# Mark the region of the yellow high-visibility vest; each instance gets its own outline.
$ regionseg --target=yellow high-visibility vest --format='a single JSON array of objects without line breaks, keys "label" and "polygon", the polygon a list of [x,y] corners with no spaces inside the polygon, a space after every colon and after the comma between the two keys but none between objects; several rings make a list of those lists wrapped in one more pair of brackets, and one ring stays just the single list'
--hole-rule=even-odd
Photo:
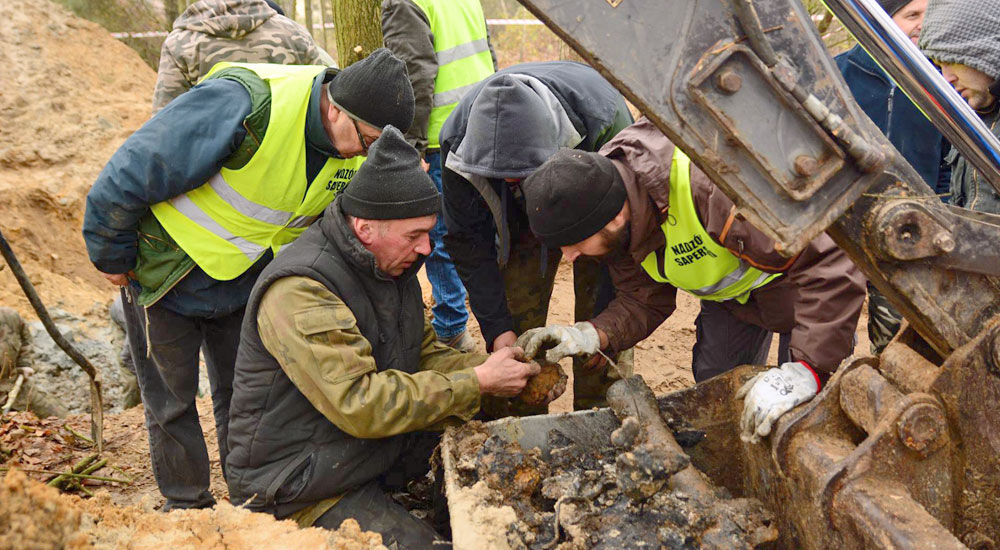
[{"label": "yellow high-visibility vest", "polygon": [[720,301],[731,300],[746,303],[752,290],[763,286],[781,274],[765,273],[753,267],[713,240],[701,223],[696,210],[690,184],[690,160],[679,148],[675,148],[670,172],[669,215],[661,227],[666,239],[664,250],[651,252],[641,264],[647,274],[656,281],[669,284],[686,291],[703,300]]},{"label": "yellow high-visibility vest", "polygon": [[214,66],[205,79],[226,67],[239,67],[253,72],[269,84],[271,95],[270,115],[264,138],[256,152],[243,167],[233,170],[225,168],[194,190],[152,206],[152,212],[169,234],[203,271],[216,280],[231,280],[246,272],[270,247],[276,254],[281,246],[290,243],[303,232],[348,184],[366,157],[329,159],[312,182],[306,182],[306,155],[305,126],[313,79],[327,67],[229,63],[223,62]]},{"label": "yellow high-visibility vest", "polygon": [[487,38],[485,19],[479,0],[413,0],[414,4],[421,8],[428,19],[433,37],[438,69],[428,127],[428,149],[440,148],[439,135],[444,123],[459,101],[473,86],[495,72]]}]

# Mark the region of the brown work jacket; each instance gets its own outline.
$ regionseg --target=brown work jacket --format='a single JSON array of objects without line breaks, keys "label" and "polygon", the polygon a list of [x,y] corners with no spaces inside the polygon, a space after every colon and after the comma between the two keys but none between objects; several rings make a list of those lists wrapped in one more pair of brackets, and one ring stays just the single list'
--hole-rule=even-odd
[{"label": "brown work jacket", "polygon": [[[773,241],[739,215],[733,202],[693,163],[690,177],[695,206],[702,224],[712,238],[731,252],[760,270],[785,275],[752,292],[746,305],[731,300],[723,302],[739,319],[775,332],[791,334],[790,350],[793,360],[804,361],[819,371],[831,374],[853,350],[854,334],[865,295],[864,277],[848,257],[825,233],[816,238],[798,256],[787,258],[777,253]],[[674,145],[645,117],[622,131],[602,148],[600,153],[613,161],[625,184],[630,212],[630,238],[627,252],[608,260],[617,295],[606,309],[591,322],[608,334],[612,351],[626,349],[650,335],[675,309],[676,287],[654,281],[640,265],[649,253],[664,249],[665,239],[660,227],[669,211],[669,178]]]}]

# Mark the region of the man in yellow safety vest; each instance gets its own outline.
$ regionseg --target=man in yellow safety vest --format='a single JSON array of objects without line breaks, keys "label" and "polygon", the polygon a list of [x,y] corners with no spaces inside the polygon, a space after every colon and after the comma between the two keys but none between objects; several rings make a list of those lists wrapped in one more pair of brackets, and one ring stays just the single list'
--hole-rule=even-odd
[{"label": "man in yellow safety vest", "polygon": [[787,357],[779,357],[780,367],[768,370],[749,382],[737,395],[746,399],[741,425],[745,439],[756,441],[767,435],[778,417],[816,394],[824,381],[852,351],[854,335],[865,294],[863,275],[826,234],[817,237],[796,257],[788,259],[776,253],[774,242],[739,216],[733,203],[646,118],[620,132],[596,154],[562,149],[523,183],[531,231],[547,246],[561,248],[566,258],[599,257],[608,263],[617,294],[607,308],[593,319],[570,326],[554,325],[525,332],[518,341],[530,358],[547,345],[546,358],[552,362],[571,355],[592,355],[603,349],[607,354],[629,347],[648,336],[674,311],[677,288],[697,296],[712,312],[709,323],[700,316],[693,356],[694,377],[699,381],[754,361],[760,340],[774,332],[791,335]]},{"label": "man in yellow safety vest", "polygon": [[413,95],[403,62],[382,48],[363,60],[341,71],[321,66],[219,63],[202,82],[170,103],[135,133],[114,154],[88,194],[83,233],[91,260],[110,282],[126,289],[125,317],[147,419],[154,473],[166,503],[163,509],[211,507],[208,455],[194,403],[198,388],[199,350],[202,346],[211,387],[221,462],[226,462],[229,409],[235,360],[244,310],[255,279],[280,248],[296,239],[349,183],[384,126],[409,127],[413,117]]},{"label": "man in yellow safety vest", "polygon": [[[414,123],[406,134],[407,141],[419,151],[424,159],[428,173],[440,192],[442,188],[442,172],[439,136],[442,126],[465,94],[479,82],[495,72],[496,59],[491,48],[482,7],[479,0],[382,0],[382,28],[386,46],[406,62],[415,98]],[[447,230],[442,215],[429,235],[435,247],[425,261],[426,274],[431,285],[434,301],[432,325],[440,341],[460,351],[473,351],[476,342],[467,332],[466,290],[443,243]]]}]

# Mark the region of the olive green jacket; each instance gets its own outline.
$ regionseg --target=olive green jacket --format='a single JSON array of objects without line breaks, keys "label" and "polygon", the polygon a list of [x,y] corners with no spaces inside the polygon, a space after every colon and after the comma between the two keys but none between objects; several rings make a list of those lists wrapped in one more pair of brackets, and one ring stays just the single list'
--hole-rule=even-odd
[{"label": "olive green jacket", "polygon": [[[340,429],[352,436],[365,439],[383,438],[418,430],[440,429],[472,418],[479,409],[479,391],[478,380],[472,368],[485,362],[486,356],[460,353],[438,342],[429,321],[425,321],[418,372],[411,374],[391,369],[377,371],[370,343],[361,335],[355,316],[345,303],[322,284],[310,278],[298,276],[279,279],[264,294],[257,317],[258,330],[263,344],[276,359],[285,373],[316,409]],[[303,332],[303,328],[314,324],[332,327],[320,333]]]}]

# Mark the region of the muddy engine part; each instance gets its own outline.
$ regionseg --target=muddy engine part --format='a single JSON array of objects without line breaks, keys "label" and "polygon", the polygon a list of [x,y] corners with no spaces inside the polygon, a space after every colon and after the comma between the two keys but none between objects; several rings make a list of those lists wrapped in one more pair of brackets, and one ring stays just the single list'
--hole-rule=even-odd
[{"label": "muddy engine part", "polygon": [[[747,366],[657,400],[663,417],[684,419],[705,436],[686,450],[693,466],[738,497],[756,497],[776,513],[780,548],[827,549],[996,548],[1000,533],[1000,337],[1000,217],[944,205],[856,105],[800,0],[587,0],[519,0],[596,68],[696,162],[736,204],[741,214],[774,239],[783,253],[792,256],[825,230],[906,318],[907,323],[881,356],[848,358],[816,398],[785,415],[762,445],[743,443],[736,434],[740,410],[733,393],[754,371]],[[872,0],[825,0],[832,11],[994,187],[1000,191],[1000,143]],[[536,432],[555,426],[573,432],[574,415],[589,415],[591,437],[606,437],[620,426],[608,411],[505,422],[495,428],[528,447],[545,444]],[[617,432],[615,438],[627,440],[632,434]]]}]

